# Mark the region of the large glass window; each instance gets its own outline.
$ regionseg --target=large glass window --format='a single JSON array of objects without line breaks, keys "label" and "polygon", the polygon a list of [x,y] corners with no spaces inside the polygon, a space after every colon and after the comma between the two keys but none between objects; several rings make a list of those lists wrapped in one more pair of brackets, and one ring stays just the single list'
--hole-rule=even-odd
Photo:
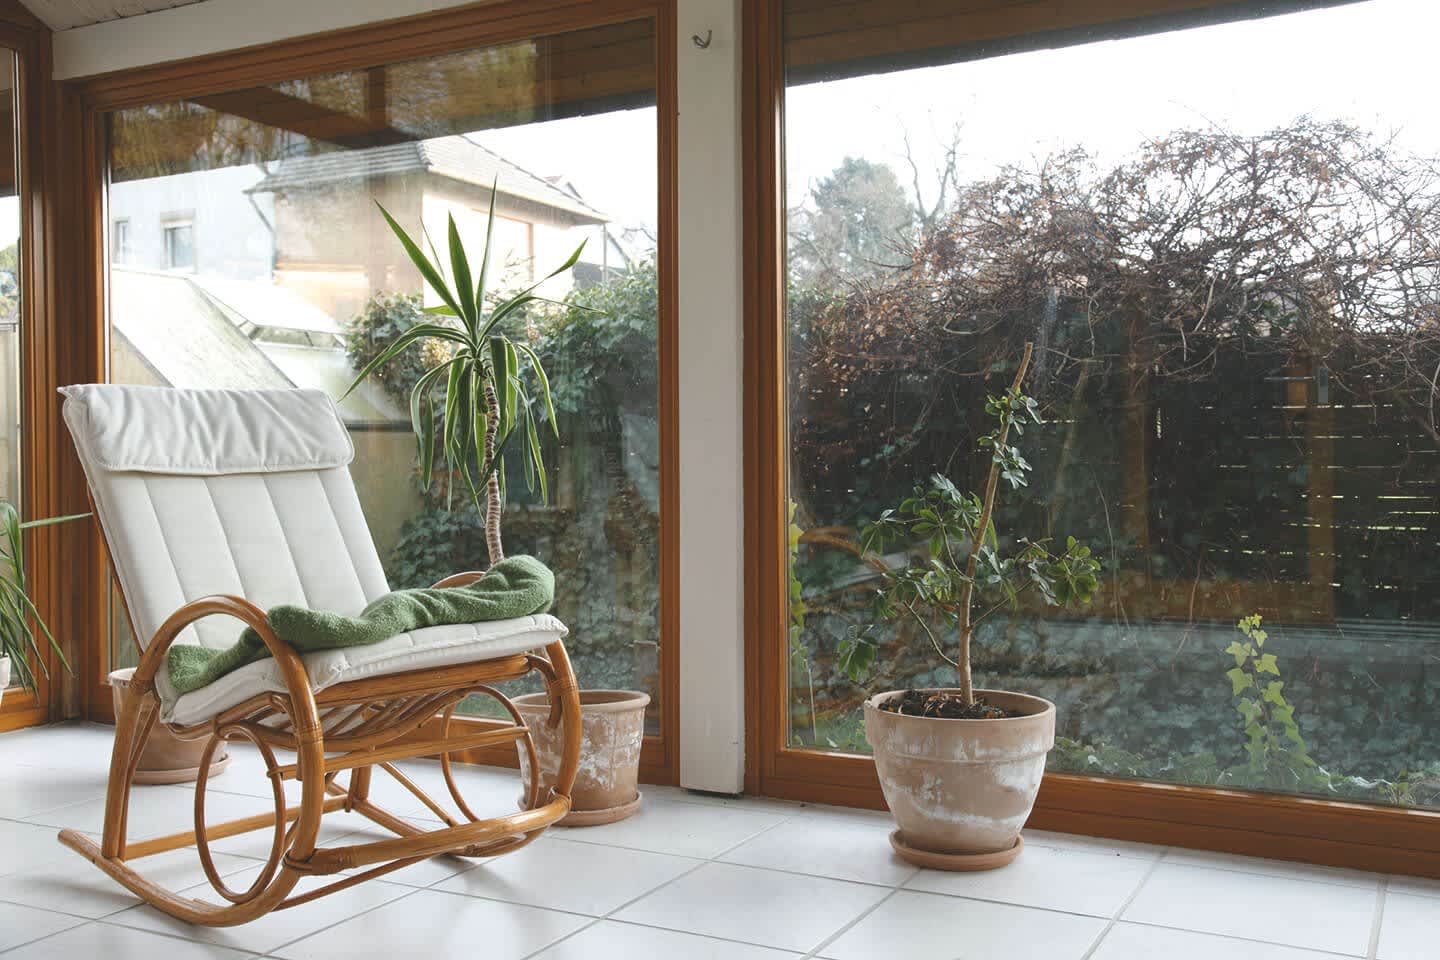
[{"label": "large glass window", "polygon": [[16,57],[10,51],[0,51],[0,499],[19,504],[21,493],[21,383],[22,359],[20,246],[22,237],[22,227],[18,180],[17,119],[15,100]]},{"label": "large glass window", "polygon": [[[1034,474],[997,514],[1000,539],[1076,536],[1103,562],[1100,591],[1088,608],[1060,612],[1027,598],[988,617],[975,639],[976,685],[1038,693],[1059,704],[1059,739],[1050,770],[1421,806],[1440,806],[1440,564],[1440,389],[1440,120],[1429,101],[1430,45],[1440,13],[1425,0],[1376,0],[1310,10],[1251,8],[1267,17],[1220,24],[1126,24],[1121,35],[1087,35],[1085,26],[1017,41],[1000,34],[1058,26],[919,3],[859,17],[828,4],[786,3],[786,110],[788,494],[793,518],[788,740],[795,748],[866,753],[859,706],[868,691],[956,682],[915,624],[881,626],[877,671],[857,686],[838,669],[837,651],[851,629],[869,625],[878,567],[925,555],[925,544],[895,544],[862,562],[858,531],[937,472],[976,490],[986,469],[984,398],[1007,385],[1026,340],[1037,346],[1029,387],[1048,422],[1020,440]],[[1268,635],[1262,658],[1237,667],[1238,621],[1258,614]]]},{"label": "large glass window", "polygon": [[[547,299],[513,318],[512,336],[526,339],[551,371],[560,436],[548,453],[550,502],[529,493],[518,457],[509,479],[504,529],[507,553],[534,553],[557,572],[556,614],[572,628],[571,655],[584,686],[645,689],[652,694],[651,732],[658,732],[660,689],[658,330],[655,256],[658,192],[655,26],[647,20],[116,112],[109,116],[111,378],[118,382],[190,387],[318,387],[338,400],[358,369],[434,302],[375,206],[381,203],[407,230],[442,239],[450,216],[477,257],[490,210],[496,211],[491,290],[506,295],[559,267],[583,240],[581,260],[537,291]],[[485,567],[486,551],[480,518],[444,479],[422,491],[409,419],[409,390],[444,345],[437,340],[391,364],[339,404],[358,451],[352,471],[392,588],[426,586],[454,572]],[[133,656],[116,603],[114,663]]]}]

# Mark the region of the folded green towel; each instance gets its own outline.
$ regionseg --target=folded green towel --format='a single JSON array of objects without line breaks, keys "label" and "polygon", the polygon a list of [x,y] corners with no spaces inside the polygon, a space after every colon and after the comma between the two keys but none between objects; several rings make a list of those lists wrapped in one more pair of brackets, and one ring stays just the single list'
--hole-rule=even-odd
[{"label": "folded green towel", "polygon": [[[546,566],[530,556],[513,556],[500,561],[475,582],[461,587],[413,589],[391,592],[367,605],[358,616],[352,617],[290,605],[279,605],[268,610],[269,622],[278,639],[301,653],[372,644],[405,632],[427,627],[510,619],[548,611],[554,599],[554,575]],[[221,651],[190,644],[173,644],[168,652],[167,663],[171,683],[179,695],[199,689],[232,671],[270,655],[256,631],[247,628],[237,643]]]}]

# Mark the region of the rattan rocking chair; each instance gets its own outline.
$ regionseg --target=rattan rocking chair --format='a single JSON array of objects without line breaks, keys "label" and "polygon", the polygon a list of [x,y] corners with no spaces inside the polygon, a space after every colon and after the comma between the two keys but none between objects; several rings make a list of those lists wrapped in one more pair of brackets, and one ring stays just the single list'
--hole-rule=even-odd
[{"label": "rattan rocking chair", "polygon": [[[191,390],[103,385],[64,387],[64,415],[75,442],[141,657],[117,719],[101,841],[64,829],[59,837],[140,898],[178,919],[213,927],[240,924],[435,856],[489,857],[522,847],[567,813],[580,750],[579,698],[558,619],[545,615],[480,624],[424,628],[368,646],[300,655],[274,637],[263,610],[285,602],[351,614],[389,590],[348,469],[355,451],[329,397],[310,390]],[[141,841],[126,837],[130,789],[142,749],[156,722],[181,739],[206,741],[196,786],[193,828]],[[267,764],[275,811],[221,824],[205,824],[205,798],[209,767],[220,742],[251,741]],[[455,752],[513,741],[526,753],[525,810],[487,818],[476,817],[462,796],[450,766]],[[178,696],[165,669],[167,650],[175,641],[225,647],[238,638],[240,623],[256,629],[273,656]],[[550,696],[549,725],[563,725],[563,754],[545,790],[530,731],[516,709],[493,684],[538,672]],[[181,896],[149,880],[131,865],[144,857],[193,845],[221,904]],[[255,881],[244,891],[227,888],[213,864],[210,841],[268,827],[274,834],[269,856]],[[371,774],[377,766],[415,794],[446,826],[424,831],[370,800]],[[325,813],[356,811],[395,834],[393,839],[317,848],[317,832]],[[457,814],[450,813],[395,766],[397,760],[438,755]],[[508,709],[512,722],[460,731],[452,721],[457,705],[470,694],[488,694]],[[341,874],[335,881],[291,895],[300,878]],[[300,782],[300,803],[287,807],[285,782]],[[436,586],[461,586],[481,574],[452,575]],[[294,762],[282,763],[276,751],[294,752]]]}]

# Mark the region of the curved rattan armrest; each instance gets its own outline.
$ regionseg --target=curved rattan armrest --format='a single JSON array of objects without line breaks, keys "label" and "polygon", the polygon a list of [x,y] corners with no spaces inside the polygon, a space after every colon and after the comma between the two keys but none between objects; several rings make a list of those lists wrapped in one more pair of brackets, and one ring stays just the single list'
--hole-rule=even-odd
[{"label": "curved rattan armrest", "polygon": [[214,595],[186,603],[168,617],[145,648],[129,687],[142,695],[154,691],[154,678],[164,662],[169,648],[184,629],[205,616],[228,615],[239,620],[258,634],[278,666],[290,697],[294,713],[293,718],[297,735],[306,729],[315,736],[319,736],[320,726],[312,688],[303,661],[298,653],[275,635],[264,611],[246,599],[231,595]]},{"label": "curved rattan armrest", "polygon": [[447,576],[433,584],[431,589],[438,588],[463,587],[475,582],[485,575],[483,571],[464,571]]}]

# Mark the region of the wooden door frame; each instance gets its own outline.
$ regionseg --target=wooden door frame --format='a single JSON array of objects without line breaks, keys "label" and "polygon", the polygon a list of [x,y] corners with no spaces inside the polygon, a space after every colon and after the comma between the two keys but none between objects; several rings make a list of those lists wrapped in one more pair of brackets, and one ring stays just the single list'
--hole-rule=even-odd
[{"label": "wooden door frame", "polygon": [[[782,57],[781,0],[744,0],[742,119],[745,286],[746,668],[746,791],[778,798],[885,809],[873,762],[865,756],[792,749],[786,741],[788,694],[786,554],[786,411],[783,313],[784,247],[784,66]],[[1030,824],[1034,828],[1386,872],[1440,877],[1440,812],[1147,782],[1050,774],[1044,780]],[[1195,5],[1188,0],[1150,0],[1159,13]],[[1106,0],[1133,16],[1138,0]]]},{"label": "wooden door frame", "polygon": [[[104,114],[117,109],[185,99],[342,70],[353,70],[630,21],[653,20],[655,41],[658,166],[658,382],[660,417],[660,530],[661,736],[645,738],[640,774],[646,782],[676,783],[679,769],[678,500],[676,331],[677,327],[676,247],[677,185],[676,36],[674,0],[497,0],[312,35],[70,81],[57,86],[73,108],[62,118],[72,142],[79,145],[70,174],[79,188],[72,217],[82,238],[75,265],[88,280],[78,292],[72,320],[92,365],[90,379],[103,380],[107,339],[105,195]],[[84,650],[83,713],[92,719],[114,722],[105,674],[108,567],[92,524],[87,562],[90,572],[80,615],[92,640]],[[516,765],[512,751],[478,751],[465,756],[470,761]]]}]

